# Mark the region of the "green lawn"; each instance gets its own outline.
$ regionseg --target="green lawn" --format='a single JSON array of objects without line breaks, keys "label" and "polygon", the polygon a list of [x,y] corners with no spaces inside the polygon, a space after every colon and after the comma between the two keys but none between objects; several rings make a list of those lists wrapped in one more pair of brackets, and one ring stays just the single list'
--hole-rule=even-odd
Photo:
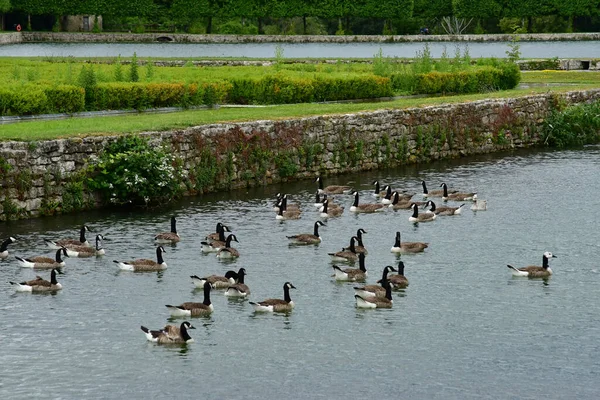
[{"label": "green lawn", "polygon": [[[384,109],[417,107],[441,104],[466,102],[491,98],[507,98],[548,92],[550,88],[541,86],[527,89],[521,89],[480,94],[445,97],[417,98],[407,98],[386,102],[351,104],[301,104],[248,108],[228,108],[193,110],[163,114],[145,114],[84,118],[73,118],[64,120],[44,121],[34,121],[3,125],[0,125],[0,140],[9,140],[30,141],[83,136],[120,134],[147,131],[159,131],[215,123],[273,119],[281,119],[317,115],[352,113]],[[596,80],[594,84],[572,84],[571,80],[563,82],[566,86],[552,86],[552,92],[563,92],[583,89],[600,88],[600,80]]]}]

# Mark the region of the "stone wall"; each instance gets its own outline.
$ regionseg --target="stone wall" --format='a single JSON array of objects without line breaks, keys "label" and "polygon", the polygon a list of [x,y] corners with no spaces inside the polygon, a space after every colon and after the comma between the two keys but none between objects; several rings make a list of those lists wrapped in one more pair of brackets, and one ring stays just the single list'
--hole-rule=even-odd
[{"label": "stone wall", "polygon": [[[180,159],[189,194],[279,182],[283,180],[312,179],[317,174],[327,175],[478,154],[540,145],[540,128],[545,118],[557,103],[575,104],[600,99],[600,89],[559,94],[547,94],[508,99],[488,100],[411,109],[385,110],[343,115],[321,116],[279,121],[261,121],[231,124],[215,124],[165,132],[142,133],[154,143],[169,146]],[[83,191],[75,178],[115,137],[90,137],[34,142],[0,142],[0,219],[31,217],[56,211],[100,207],[93,195],[87,196],[84,203],[73,205],[74,190]],[[202,165],[206,165],[207,157],[219,167],[220,173],[214,176],[209,184],[199,185]]]},{"label": "stone wall", "polygon": [[21,43],[23,42],[23,38],[22,33],[16,32],[13,32],[9,33],[0,33],[0,45],[5,44],[14,44]]},{"label": "stone wall", "polygon": [[[513,39],[513,35],[505,34],[465,35],[238,35],[151,33],[138,34],[132,33],[95,33],[37,32],[22,32],[24,42],[101,42],[105,43],[120,42],[144,42],[167,41],[186,43],[313,43],[321,42],[330,43],[351,43],[355,42],[374,43],[431,42],[453,42],[457,41],[472,42],[509,42]],[[600,33],[565,33],[561,34],[519,34],[520,41],[563,41],[600,40]]]}]

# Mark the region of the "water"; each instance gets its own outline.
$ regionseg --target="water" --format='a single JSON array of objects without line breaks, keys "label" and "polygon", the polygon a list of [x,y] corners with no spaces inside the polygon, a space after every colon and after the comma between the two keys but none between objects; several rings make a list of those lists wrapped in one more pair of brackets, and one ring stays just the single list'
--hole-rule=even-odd
[{"label": "water", "polygon": [[[271,58],[275,57],[277,46],[281,46],[284,58],[325,58],[329,59],[346,58],[372,58],[381,48],[383,56],[411,58],[423,51],[424,43],[411,42],[407,43],[279,43],[206,44],[172,43],[33,43],[0,45],[0,57],[10,56],[15,57],[115,57],[119,56],[132,57],[135,51],[138,57],[178,58],[198,57]],[[522,58],[600,58],[600,46],[598,41],[572,41],[522,42],[518,43]],[[508,42],[468,42],[469,55],[474,58],[489,57],[504,58],[510,48]],[[450,59],[454,56],[457,46],[463,54],[467,45],[463,42],[428,42],[432,57],[440,58],[445,49]]]},{"label": "water", "polygon": [[[381,398],[396,399],[401,392],[414,399],[596,398],[600,388],[600,304],[597,220],[589,206],[597,204],[600,147],[590,147],[584,150],[504,154],[328,178],[325,184],[351,183],[363,193],[362,200],[371,202],[372,180],[378,179],[397,188],[420,190],[419,179],[427,180],[431,189],[443,181],[466,190],[477,189],[481,198],[488,200],[488,211],[475,213],[466,207],[462,216],[442,217],[432,223],[415,226],[408,222],[409,211],[354,216],[347,212],[321,229],[322,245],[290,248],[285,235],[312,231],[316,211],[312,208],[314,183],[308,181],[187,199],[170,209],[144,212],[98,212],[0,224],[0,237],[15,236],[20,240],[9,248],[12,255],[49,254],[41,239],[77,236],[78,227],[84,223],[107,236],[107,255],[97,259],[68,259],[65,274],[59,276],[65,290],[54,295],[17,294],[7,282],[30,279],[37,273],[18,267],[13,258],[0,262],[0,317],[2,321],[0,398],[154,398],[172,396],[215,399],[356,398],[376,394]],[[298,289],[291,292],[297,308],[289,315],[255,315],[247,301],[229,301],[219,292],[212,292],[215,311],[210,318],[192,318],[194,343],[184,347],[162,347],[147,342],[139,326],[158,328],[170,321],[164,304],[203,300],[201,291],[195,290],[188,276],[221,273],[244,266],[248,272],[246,280],[252,291],[251,300],[282,296],[283,283],[290,280]],[[385,265],[398,263],[390,251],[397,229],[406,241],[427,241],[432,244],[423,254],[403,256],[410,285],[404,292],[394,294],[394,307],[389,310],[356,310],[351,284],[333,283],[328,253],[341,249],[360,226],[366,230],[368,283],[377,281]],[[166,249],[167,270],[161,273],[120,273],[112,260],[155,256],[152,234],[169,229],[169,215],[176,214],[182,242]],[[213,255],[200,255],[199,242],[206,233],[213,231],[217,221],[228,223],[239,237],[240,259],[232,263],[221,262]],[[559,257],[550,261],[555,275],[547,281],[513,278],[505,264],[540,264],[543,251],[551,251]],[[270,200],[279,190],[290,194],[291,202],[300,202],[305,210],[301,220],[276,223]],[[348,208],[351,197],[337,196]]]}]

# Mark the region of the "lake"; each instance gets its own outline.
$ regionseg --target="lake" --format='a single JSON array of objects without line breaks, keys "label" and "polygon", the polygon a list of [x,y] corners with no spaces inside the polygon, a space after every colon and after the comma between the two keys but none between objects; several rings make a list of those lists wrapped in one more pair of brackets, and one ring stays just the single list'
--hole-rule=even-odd
[{"label": "lake", "polygon": [[[195,43],[31,43],[0,45],[0,57],[116,57],[120,55],[124,57],[132,57],[135,51],[138,57],[176,58],[201,57],[266,58],[275,58],[277,46],[281,46],[284,58],[325,58],[329,59],[346,58],[371,58],[381,49],[384,56],[411,58],[424,49],[422,42],[400,43],[275,43],[205,44]],[[600,43],[596,41],[566,41],[526,42],[517,42],[522,58],[600,58]],[[504,58],[509,48],[509,42],[468,42],[469,55],[474,58],[489,57]],[[457,46],[463,54],[467,45],[465,42],[428,42],[432,57],[441,57],[445,49],[450,58],[454,57]]]},{"label": "lake", "polygon": [[[374,202],[372,180],[420,193],[420,179],[428,181],[430,190],[445,182],[451,187],[477,191],[479,198],[488,200],[488,211],[472,212],[467,204],[462,214],[416,225],[408,222],[409,211],[353,215],[348,211],[352,196],[335,196],[347,209],[341,217],[330,219],[320,231],[324,241],[318,246],[290,247],[285,236],[311,231],[318,216],[313,206],[316,183],[307,181],[187,198],[167,209],[140,211],[104,211],[0,223],[0,240],[12,235],[19,241],[9,246],[10,258],[0,262],[0,317],[3,322],[0,391],[1,398],[140,398],[275,399],[357,398],[374,395],[386,399],[504,399],[508,398],[595,399],[600,391],[600,299],[597,220],[589,211],[599,198],[600,147],[594,146],[577,151],[522,151],[324,178],[326,184],[350,184],[361,192],[361,202]],[[290,293],[297,307],[289,314],[255,314],[249,302],[228,300],[221,291],[212,291],[215,312],[209,318],[192,318],[194,343],[181,347],[165,347],[148,343],[139,325],[157,329],[172,321],[165,305],[202,300],[202,291],[194,288],[189,275],[205,275],[246,268],[251,301],[283,296],[282,284],[288,280],[298,288]],[[359,227],[366,229],[368,283],[375,283],[385,265],[397,265],[399,259],[389,251],[399,230],[405,241],[425,241],[431,244],[422,254],[401,256],[410,287],[395,293],[392,310],[357,310],[352,283],[334,283],[329,253],[342,249]],[[17,293],[8,282],[28,280],[39,274],[48,279],[49,272],[20,268],[13,256],[51,255],[42,240],[77,236],[82,223],[105,235],[106,256],[92,259],[67,259],[64,274],[57,277],[65,289],[53,295]],[[155,257],[154,234],[169,229],[169,216],[176,215],[182,242],[166,248],[167,270],[159,273],[120,272],[112,261]],[[200,242],[221,221],[229,225],[239,239],[240,258],[233,262],[219,261],[214,254],[200,254]],[[512,277],[507,265],[539,265],[546,250],[558,256],[550,261],[555,274],[547,281]],[[284,192],[304,209],[301,220],[277,222],[271,206],[276,192]]]}]

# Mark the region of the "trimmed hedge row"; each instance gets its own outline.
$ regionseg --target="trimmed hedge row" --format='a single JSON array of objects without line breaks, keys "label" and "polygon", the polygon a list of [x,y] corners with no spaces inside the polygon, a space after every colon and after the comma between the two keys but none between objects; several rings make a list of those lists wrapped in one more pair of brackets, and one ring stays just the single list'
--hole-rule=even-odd
[{"label": "trimmed hedge row", "polygon": [[71,113],[84,110],[85,106],[85,92],[83,88],[77,86],[67,85],[62,85],[50,87],[41,87],[37,85],[23,85],[16,87],[4,87],[0,88],[0,115],[26,115],[50,113]]},{"label": "trimmed hedge row", "polygon": [[515,64],[510,63],[506,63],[497,67],[485,66],[473,70],[454,72],[438,72],[436,71],[424,74],[411,75],[405,74],[397,74],[392,76],[392,84],[395,90],[399,90],[413,94],[445,94],[449,93],[460,94],[477,93],[495,90],[504,90],[511,89],[517,86],[521,78],[519,67]]}]

